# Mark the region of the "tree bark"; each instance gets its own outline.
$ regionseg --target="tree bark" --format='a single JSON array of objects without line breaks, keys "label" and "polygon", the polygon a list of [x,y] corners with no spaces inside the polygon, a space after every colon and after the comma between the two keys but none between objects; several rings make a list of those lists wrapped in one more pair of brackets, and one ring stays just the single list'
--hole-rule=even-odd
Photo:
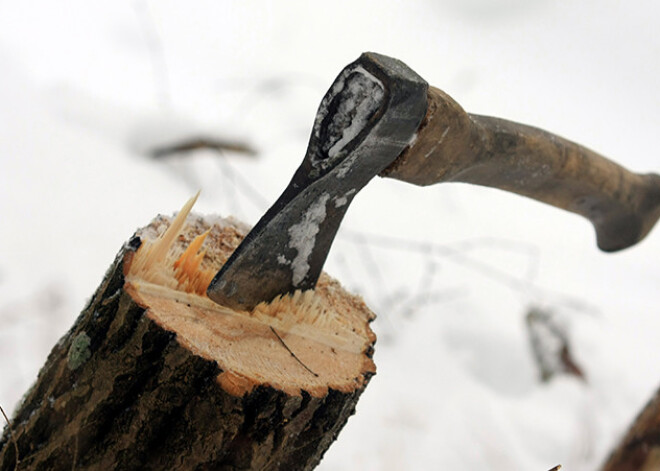
[{"label": "tree bark", "polygon": [[660,390],[658,390],[637,417],[622,440],[602,468],[603,471],[651,471],[660,469]]},{"label": "tree bark", "polygon": [[[7,429],[0,441],[0,470],[130,470],[309,470],[315,467],[355,409],[356,402],[376,369],[371,359],[375,337],[368,325],[374,317],[362,300],[345,292],[337,283],[324,275],[315,291],[279,299],[270,304],[257,306],[253,312],[237,312],[217,306],[204,296],[206,282],[238,244],[246,231],[234,223],[183,215],[185,223],[175,236],[163,230],[176,224],[162,216],[143,229],[122,248],[96,292],[67,334],[55,345],[37,379],[13,415],[10,426],[19,449],[19,463]],[[206,231],[211,242],[205,253],[196,254]],[[163,256],[163,240],[170,244]]]}]

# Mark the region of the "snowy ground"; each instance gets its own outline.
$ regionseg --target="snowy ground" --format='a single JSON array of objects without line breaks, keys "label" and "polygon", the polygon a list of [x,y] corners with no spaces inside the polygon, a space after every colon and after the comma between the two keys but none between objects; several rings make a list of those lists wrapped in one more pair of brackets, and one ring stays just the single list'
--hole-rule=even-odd
[{"label": "snowy ground", "polygon": [[[657,130],[660,123],[660,66],[659,5],[656,0],[557,2],[542,0],[335,1],[331,2],[153,1],[99,2],[0,2],[0,404],[10,410],[32,381],[52,345],[67,330],[125,239],[157,213],[173,213],[199,187],[203,191],[196,211],[232,214],[253,224],[284,187],[303,156],[318,102],[338,72],[365,49],[398,57],[469,110],[529,123],[574,139],[640,172],[658,171]],[[350,209],[326,269],[367,300],[380,317],[374,326],[379,338],[376,359],[379,371],[358,405],[358,410],[322,463],[321,470],[480,469],[544,471],[559,463],[573,471],[595,469],[660,381],[658,295],[660,236],[658,230],[639,246],[614,255],[599,253],[589,223],[576,216],[499,191],[454,184],[421,189],[380,178],[361,192]],[[567,376],[540,384],[523,323],[529,305],[552,309],[568,328],[575,358],[586,374],[586,383]],[[157,162],[146,150],[197,134],[246,142],[259,151],[256,156],[205,151]]]}]

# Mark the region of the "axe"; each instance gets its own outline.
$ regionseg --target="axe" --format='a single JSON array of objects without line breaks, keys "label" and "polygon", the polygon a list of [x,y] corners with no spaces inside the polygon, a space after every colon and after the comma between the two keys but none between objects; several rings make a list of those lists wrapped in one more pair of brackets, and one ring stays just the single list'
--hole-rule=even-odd
[{"label": "axe", "polygon": [[496,118],[469,114],[444,92],[431,86],[400,60],[374,53],[365,53],[342,70],[322,100],[317,112],[305,158],[282,194],[258,222],[218,272],[207,289],[209,298],[220,304],[241,310],[249,310],[280,295],[314,288],[342,219],[355,194],[378,174],[422,186],[443,182],[464,182],[508,190],[584,216],[595,226],[598,247],[605,252],[617,251],[635,244],[646,236],[660,217],[660,176],[656,174],[636,174],[582,146],[537,128]]}]

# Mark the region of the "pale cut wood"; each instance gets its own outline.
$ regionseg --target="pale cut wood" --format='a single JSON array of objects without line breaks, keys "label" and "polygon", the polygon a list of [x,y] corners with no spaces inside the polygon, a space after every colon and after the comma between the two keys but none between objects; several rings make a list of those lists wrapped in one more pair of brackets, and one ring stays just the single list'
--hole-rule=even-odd
[{"label": "pale cut wood", "polygon": [[[54,470],[138,469],[143,470],[313,470],[355,409],[358,398],[375,372],[372,355],[375,336],[368,326],[374,316],[361,299],[345,292],[336,281],[323,274],[317,289],[258,306],[253,312],[236,312],[216,305],[203,295],[208,281],[245,235],[247,228],[231,220],[185,215],[191,204],[175,220],[159,216],[122,248],[96,293],[69,332],[54,347],[37,380],[15,412],[10,424],[19,449],[19,469]],[[0,471],[14,470],[17,455],[6,431],[0,441]]]},{"label": "pale cut wood", "polygon": [[[204,295],[208,283],[217,270],[226,260],[242,237],[218,223],[211,225],[202,218],[190,216],[174,241],[162,266],[171,266],[200,236],[206,238],[206,251],[194,273],[206,279],[197,292],[182,292],[180,282],[157,270],[134,269],[132,260],[127,272],[127,290],[136,301],[150,308],[147,315],[164,328],[177,333],[179,342],[202,357],[216,361],[222,370],[219,381],[233,387],[243,386],[233,392],[238,395],[249,392],[257,385],[267,384],[294,395],[304,391],[315,397],[323,397],[330,388],[344,392],[353,391],[364,379],[364,374],[375,371],[369,348],[376,340],[368,325],[374,316],[359,298],[351,296],[325,274],[321,277],[315,290],[277,298],[273,302],[260,304],[251,312],[239,312],[217,305]],[[167,228],[165,221],[159,220],[138,234],[146,241],[149,233],[162,232]],[[146,242],[144,249],[159,249]],[[142,247],[135,255],[135,259],[141,258]]]}]

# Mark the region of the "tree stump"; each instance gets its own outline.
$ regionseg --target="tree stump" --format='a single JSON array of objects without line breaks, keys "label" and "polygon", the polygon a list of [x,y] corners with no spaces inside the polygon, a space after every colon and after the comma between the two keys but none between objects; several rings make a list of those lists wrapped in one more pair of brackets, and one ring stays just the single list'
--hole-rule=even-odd
[{"label": "tree stump", "polygon": [[660,469],[660,389],[654,395],[637,417],[617,447],[602,468],[603,471],[651,471]]},{"label": "tree stump", "polygon": [[[286,296],[256,307],[253,312],[234,311],[212,303],[204,294],[209,281],[246,234],[245,228],[231,220],[188,215],[193,199],[174,220],[161,216],[140,231],[122,248],[96,292],[67,334],[55,345],[32,388],[27,393],[11,419],[11,435],[6,428],[0,443],[0,470],[28,469],[33,470],[309,470],[315,467],[355,409],[356,402],[376,369],[372,357],[375,336],[368,325],[375,317],[361,299],[346,292],[324,273],[314,291]],[[13,438],[18,449],[18,465]]]}]

